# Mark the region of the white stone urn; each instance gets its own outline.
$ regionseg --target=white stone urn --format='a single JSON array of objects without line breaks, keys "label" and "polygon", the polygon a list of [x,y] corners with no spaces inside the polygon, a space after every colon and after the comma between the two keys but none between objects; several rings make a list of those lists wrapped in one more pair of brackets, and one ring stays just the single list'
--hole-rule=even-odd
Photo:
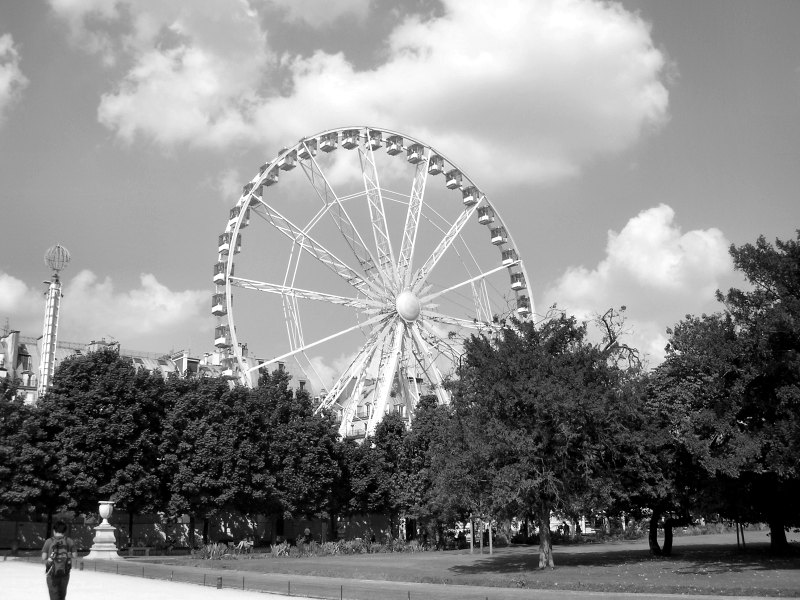
[{"label": "white stone urn", "polygon": [[109,523],[108,519],[113,512],[114,501],[99,501],[99,513],[103,520],[99,526],[95,527],[95,534],[94,541],[89,553],[84,560],[122,560],[118,553],[116,544],[115,527]]},{"label": "white stone urn", "polygon": [[108,521],[113,512],[114,501],[99,501],[99,513],[103,520],[101,524],[104,525],[110,525]]}]

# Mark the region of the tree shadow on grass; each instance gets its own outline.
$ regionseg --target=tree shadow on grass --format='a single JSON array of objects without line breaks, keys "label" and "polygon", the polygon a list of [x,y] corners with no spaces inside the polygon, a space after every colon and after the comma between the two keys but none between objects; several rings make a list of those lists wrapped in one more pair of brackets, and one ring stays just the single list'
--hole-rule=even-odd
[{"label": "tree shadow on grass", "polygon": [[[675,546],[671,557],[654,557],[647,548],[604,549],[599,551],[573,551],[556,548],[554,554],[556,568],[579,567],[621,567],[627,565],[636,565],[647,562],[668,565],[673,563],[676,573],[699,573],[710,574],[732,572],[768,570],[800,570],[800,561],[795,557],[777,557],[770,555],[768,544],[758,544],[750,546],[745,550],[712,544],[704,545],[700,544],[686,547]],[[526,551],[496,554],[467,564],[450,566],[449,571],[456,574],[517,573],[524,571],[537,571],[539,567],[539,556],[537,547],[531,547]]]}]

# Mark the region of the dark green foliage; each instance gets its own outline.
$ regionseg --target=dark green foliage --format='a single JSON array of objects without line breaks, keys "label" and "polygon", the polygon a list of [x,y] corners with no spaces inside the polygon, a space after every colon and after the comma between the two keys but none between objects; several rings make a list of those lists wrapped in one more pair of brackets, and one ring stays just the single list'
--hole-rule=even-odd
[{"label": "dark green foliage", "polygon": [[[672,504],[687,503],[699,514],[717,513],[740,522],[767,521],[770,525],[773,550],[786,550],[785,526],[800,523],[800,510],[795,500],[800,487],[800,343],[800,245],[794,240],[769,245],[762,236],[754,246],[730,247],[734,263],[753,286],[750,290],[733,289],[717,296],[727,310],[713,315],[688,316],[671,330],[666,360],[653,374],[649,397],[672,439],[662,476],[672,484]],[[667,501],[661,504],[671,510]]]},{"label": "dark green foliage", "polygon": [[98,499],[112,499],[129,511],[156,510],[160,503],[160,483],[157,466],[161,424],[165,408],[161,398],[164,387],[161,377],[133,367],[130,361],[121,357],[113,350],[104,350],[66,359],[56,369],[51,390],[40,400],[37,407],[43,439],[39,448],[46,454],[45,469],[60,498],[68,508],[85,513],[96,512]]},{"label": "dark green foliage", "polygon": [[[617,366],[616,356],[609,353],[611,345],[595,346],[587,340],[586,326],[560,314],[535,327],[532,323],[517,323],[502,330],[498,338],[474,337],[467,342],[465,364],[454,394],[455,416],[449,434],[450,448],[445,457],[439,488],[478,516],[537,514],[543,531],[548,532],[551,510],[566,514],[608,505],[619,467],[626,459],[617,440],[627,436],[631,413],[637,409],[626,385],[626,372]],[[552,566],[548,535],[544,533],[540,566]]]},{"label": "dark green foliage", "polygon": [[447,438],[451,414],[449,407],[438,404],[436,396],[427,394],[419,399],[413,419],[411,428],[404,437],[403,484],[401,490],[401,505],[407,515],[417,520],[420,525],[430,530],[435,528],[439,517],[446,517],[444,507],[435,491],[436,472],[435,457],[447,447]]},{"label": "dark green foliage", "polygon": [[267,408],[267,417],[261,434],[267,444],[267,470],[275,479],[277,508],[287,517],[319,516],[327,517],[334,506],[333,484],[340,478],[336,431],[329,417],[314,413],[311,399],[305,391],[292,391],[289,385],[289,375],[281,371],[261,375],[259,387],[252,392],[256,401]]},{"label": "dark green foliage", "polygon": [[40,434],[34,408],[25,404],[21,398],[16,398],[16,383],[5,378],[0,381],[0,517],[7,517],[13,512],[26,512],[37,499],[46,483],[37,467],[42,461],[41,453],[37,446]]},{"label": "dark green foliage", "polygon": [[396,415],[389,414],[377,425],[374,437],[368,437],[360,444],[346,443],[345,452],[349,466],[350,499],[346,507],[346,513],[353,514],[374,512],[387,515],[392,523],[396,524],[398,515],[402,508],[401,498],[404,474],[402,469],[403,453],[403,439],[406,433],[403,420]]},{"label": "dark green foliage", "polygon": [[170,409],[164,421],[161,451],[161,475],[167,486],[169,498],[168,511],[173,514],[185,513],[208,518],[222,511],[239,509],[246,513],[260,512],[276,504],[274,480],[267,468],[267,448],[265,437],[269,415],[268,407],[245,388],[237,387],[231,388],[226,381],[219,379],[173,379],[169,381],[168,394]]}]

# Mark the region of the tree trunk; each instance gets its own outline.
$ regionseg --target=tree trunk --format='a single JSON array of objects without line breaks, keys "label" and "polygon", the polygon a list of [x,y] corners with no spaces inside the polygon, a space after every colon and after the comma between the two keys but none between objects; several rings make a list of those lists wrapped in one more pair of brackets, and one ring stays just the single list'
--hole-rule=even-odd
[{"label": "tree trunk", "polygon": [[540,543],[539,554],[539,568],[543,569],[548,567],[554,569],[554,564],[551,539],[550,531],[549,527],[550,523],[550,512],[545,502],[542,504],[539,516],[540,527],[539,538]]},{"label": "tree trunk", "polygon": [[479,519],[479,540],[480,554],[483,554],[483,550],[484,546],[483,539],[484,528],[483,519]]},{"label": "tree trunk", "polygon": [[474,541],[475,533],[474,520],[470,514],[470,554],[472,554],[474,550]]},{"label": "tree trunk", "polygon": [[492,526],[492,522],[491,517],[488,522],[488,530],[489,550],[489,554],[492,555],[493,553]]},{"label": "tree trunk", "polygon": [[661,556],[662,552],[657,539],[658,533],[658,525],[661,515],[660,511],[654,510],[649,522],[649,546],[651,553],[655,556]]},{"label": "tree trunk", "polygon": [[673,541],[673,519],[669,517],[664,520],[664,533],[665,537],[663,546],[662,551],[662,556],[671,556],[672,547]]},{"label": "tree trunk", "polygon": [[203,517],[203,532],[202,536],[203,544],[206,545],[209,543],[209,521],[208,517]]},{"label": "tree trunk", "polygon": [[134,534],[134,523],[133,512],[129,506],[128,513],[128,524],[129,546],[137,545],[135,541]]},{"label": "tree trunk", "polygon": [[196,545],[195,542],[195,518],[192,513],[189,517],[189,524],[188,539],[190,551],[193,551]]},{"label": "tree trunk", "polygon": [[773,516],[769,518],[770,536],[770,553],[779,555],[788,553],[790,547],[787,541],[784,524],[782,519],[778,517]]}]

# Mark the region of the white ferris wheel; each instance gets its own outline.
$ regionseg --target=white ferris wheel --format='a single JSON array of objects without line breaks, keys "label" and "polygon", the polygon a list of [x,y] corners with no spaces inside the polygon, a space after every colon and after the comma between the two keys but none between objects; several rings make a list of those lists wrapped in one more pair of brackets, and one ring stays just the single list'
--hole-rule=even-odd
[{"label": "white ferris wheel", "polygon": [[450,401],[444,382],[456,369],[463,353],[463,340],[472,334],[491,333],[512,311],[521,319],[530,319],[533,308],[527,289],[527,274],[508,227],[476,183],[442,153],[402,133],[362,126],[333,129],[304,138],[265,164],[244,188],[219,239],[212,313],[219,318],[214,337],[228,375],[253,388],[257,383],[259,369],[276,369],[287,361],[296,361],[309,384],[321,396],[317,410],[332,411],[345,437],[361,437],[372,432],[386,413],[392,411],[410,420],[421,394],[435,394],[441,404]]}]

